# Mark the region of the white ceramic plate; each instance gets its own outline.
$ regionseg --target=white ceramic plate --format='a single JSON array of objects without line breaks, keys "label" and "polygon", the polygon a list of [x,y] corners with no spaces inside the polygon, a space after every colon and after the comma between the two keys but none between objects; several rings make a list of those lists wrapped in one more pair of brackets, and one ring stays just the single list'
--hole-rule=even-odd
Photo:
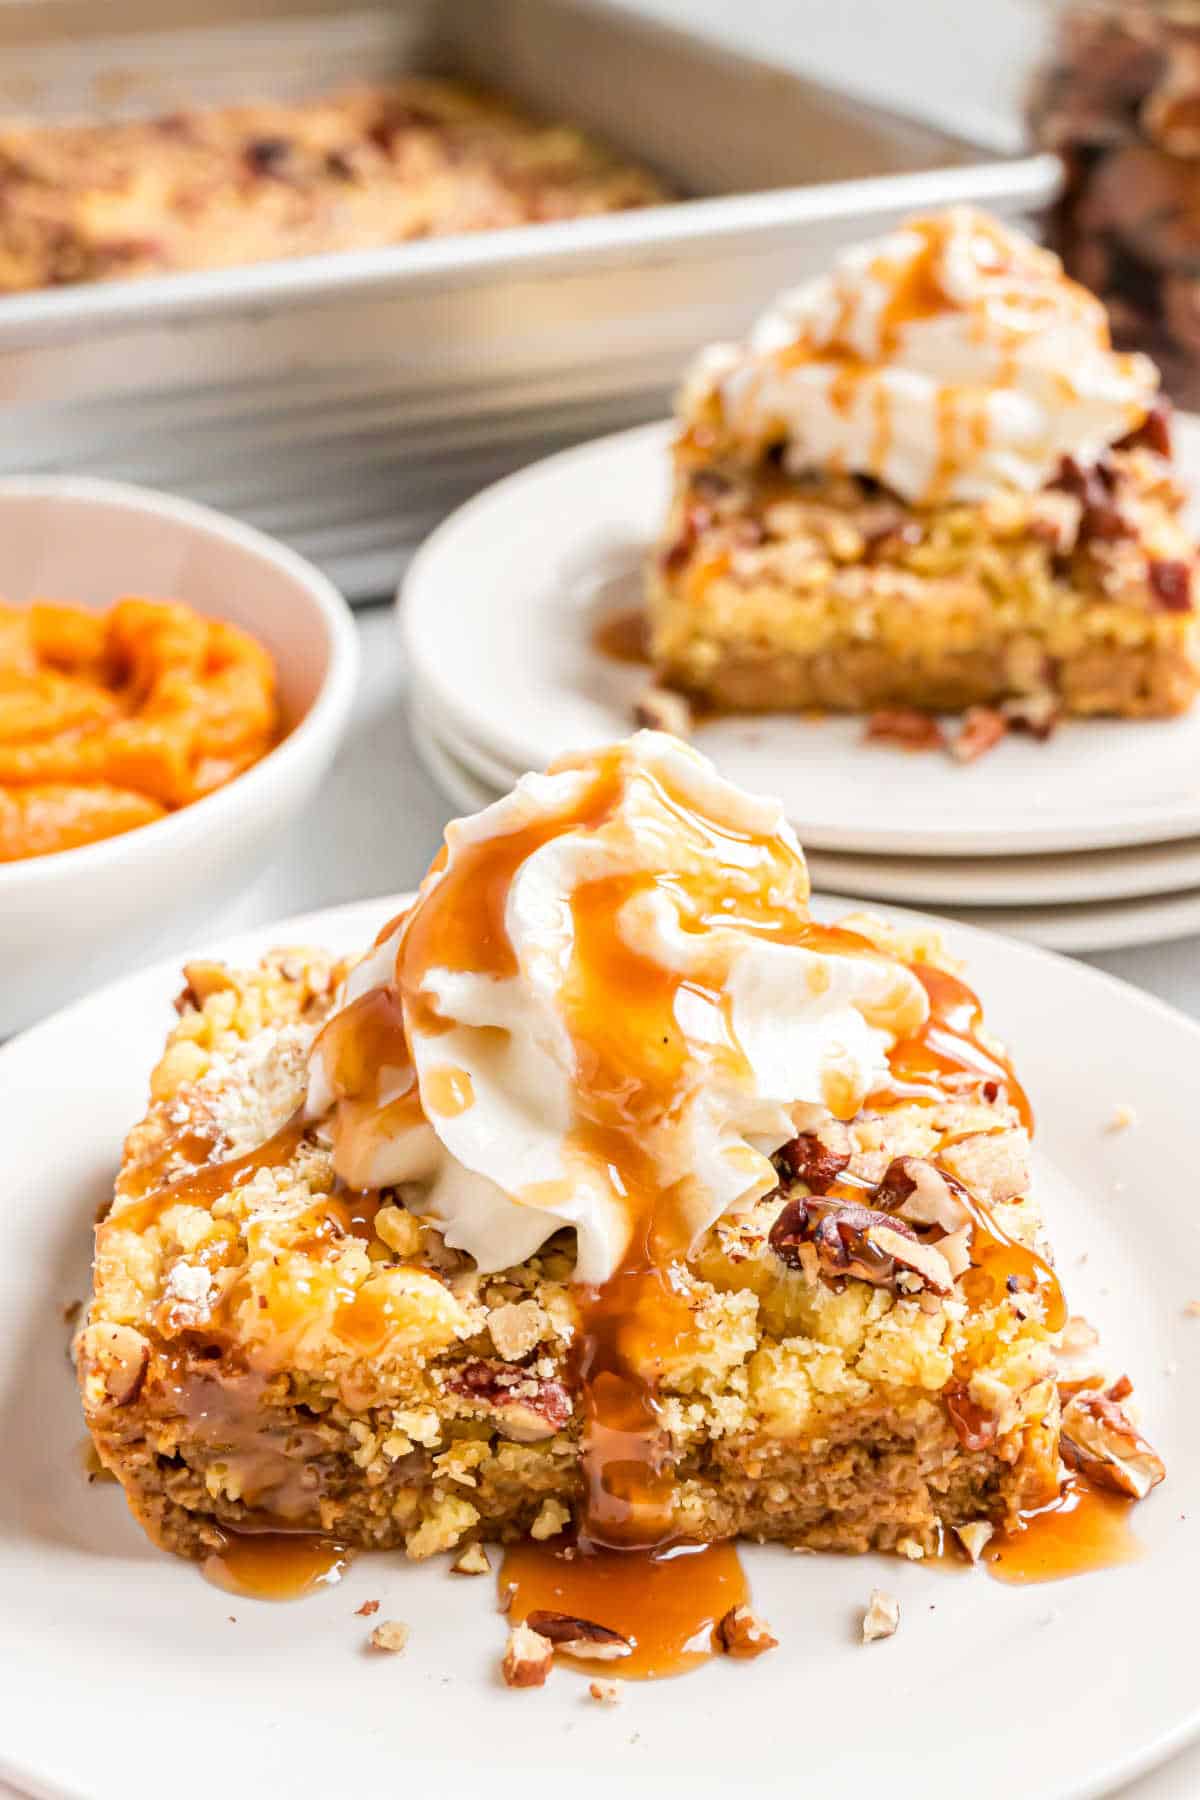
[{"label": "white ceramic plate", "polygon": [[[1003,933],[1045,948],[1078,954],[1164,941],[1200,932],[1200,888],[1130,899],[1031,906],[944,905],[942,911],[949,918]],[[954,873],[964,866],[948,858],[898,865],[876,859],[812,852],[807,856],[812,882],[821,889],[840,891],[873,908],[880,899],[888,900],[887,883],[894,879],[894,890],[907,900],[924,897],[904,888],[911,870],[913,889],[925,881],[958,899]],[[483,780],[442,738],[415,694],[409,712],[413,743],[430,774],[457,809],[474,812],[498,798],[501,789]],[[987,877],[995,869],[1001,887],[1012,866],[1002,859],[988,859],[981,864],[966,865],[964,887],[990,887]],[[1074,865],[1119,856],[1121,852],[1027,860],[1061,865],[1067,878],[1063,886],[1077,888]],[[1169,862],[1170,845],[1153,847]],[[877,884],[874,871],[884,869],[884,879]]]},{"label": "white ceramic plate", "polygon": [[[1006,1589],[979,1572],[926,1569],[889,1558],[796,1557],[763,1548],[746,1552],[756,1600],[782,1640],[779,1651],[744,1669],[715,1663],[677,1683],[629,1687],[619,1710],[595,1706],[578,1678],[559,1671],[541,1693],[509,1694],[495,1676],[504,1631],[489,1586],[387,1554],[361,1557],[341,1586],[291,1607],[234,1600],[147,1543],[112,1486],[87,1487],[79,1463],[81,1428],[60,1308],[85,1290],[91,1218],[109,1189],[123,1133],[142,1110],[148,1071],[172,1015],[177,965],[152,968],[74,1006],[0,1051],[0,1128],[8,1203],[0,1213],[0,1314],[6,1322],[0,1417],[6,1476],[0,1495],[0,1665],[5,1669],[0,1771],[40,1796],[159,1800],[211,1800],[214,1766],[232,1796],[286,1793],[298,1800],[398,1791],[443,1800],[481,1791],[501,1800],[566,1789],[580,1800],[610,1800],[614,1791],[664,1800],[722,1800],[742,1790],[785,1798],[803,1791],[860,1795],[883,1783],[894,1800],[1010,1800],[1016,1775],[1025,1800],[1099,1795],[1166,1755],[1200,1727],[1189,1597],[1200,1581],[1200,1324],[1183,1310],[1200,1292],[1200,1239],[1193,1216],[1200,1029],[1160,1004],[1098,973],[985,934],[953,928],[950,947],[966,955],[995,1027],[1013,1043],[1041,1123],[1037,1174],[1072,1304],[1092,1317],[1136,1378],[1146,1429],[1169,1463],[1169,1480],[1136,1514],[1144,1561],[1058,1585]],[[366,943],[400,902],[381,898],[258,932],[227,949],[248,957],[277,942]],[[412,1627],[404,1658],[367,1657],[358,1606],[368,1597]],[[875,1584],[899,1596],[903,1618],[895,1639],[865,1648],[856,1640],[861,1607]],[[1116,1102],[1134,1106],[1139,1124],[1116,1136],[1104,1129]]]},{"label": "white ceramic plate", "polygon": [[[544,765],[563,750],[597,745],[629,731],[631,703],[646,676],[598,655],[589,641],[596,619],[638,603],[641,559],[664,514],[668,488],[667,425],[656,425],[609,437],[545,460],[483,492],[438,528],[415,558],[403,587],[403,630],[416,679],[463,735],[513,773]],[[1046,746],[1017,736],[965,769],[942,757],[862,744],[862,719],[771,717],[719,720],[700,727],[695,740],[733,781],[781,796],[806,845],[820,849],[904,855],[1004,855],[1140,844],[1200,834],[1200,711],[1171,721],[1071,723]],[[1183,420],[1179,432],[1181,467],[1200,483],[1200,421]]]},{"label": "white ceramic plate", "polygon": [[[814,883],[823,888],[905,904],[926,904],[964,908],[1057,907],[1061,905],[1177,895],[1200,887],[1200,839],[1182,839],[1166,843],[1100,851],[1008,857],[882,857],[810,850],[807,855]],[[437,702],[415,683],[410,694],[411,711],[420,717],[419,742],[425,762],[456,804],[479,807],[510,787],[513,777],[437,712]]]}]

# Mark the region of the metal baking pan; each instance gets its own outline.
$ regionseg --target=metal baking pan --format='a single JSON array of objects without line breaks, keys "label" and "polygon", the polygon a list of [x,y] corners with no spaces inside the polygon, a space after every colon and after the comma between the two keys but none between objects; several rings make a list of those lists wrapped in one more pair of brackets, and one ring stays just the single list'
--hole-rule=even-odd
[{"label": "metal baking pan", "polygon": [[357,598],[385,592],[417,539],[466,494],[544,450],[659,414],[684,361],[698,344],[739,331],[773,291],[824,264],[832,250],[917,208],[973,200],[1010,217],[1037,212],[1055,195],[1059,165],[1047,156],[1002,160],[917,123],[872,109],[761,61],[741,56],[602,0],[399,0],[369,8],[332,0],[174,0],[169,31],[156,0],[6,0],[0,7],[0,110],[49,118],[123,116],[260,95],[285,96],[410,69],[470,77],[596,131],[669,178],[687,199],[638,212],[298,260],[0,297],[0,469],[84,471],[146,481],[225,507],[291,540]]}]

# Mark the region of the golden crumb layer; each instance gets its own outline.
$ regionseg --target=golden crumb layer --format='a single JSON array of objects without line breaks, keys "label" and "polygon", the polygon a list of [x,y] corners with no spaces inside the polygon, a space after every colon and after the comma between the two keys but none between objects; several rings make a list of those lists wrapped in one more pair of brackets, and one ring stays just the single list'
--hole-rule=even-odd
[{"label": "golden crumb layer", "polygon": [[655,178],[569,126],[535,121],[502,99],[447,81],[411,78],[293,103],[257,102],[132,121],[87,125],[7,124],[0,128],[0,291],[244,264],[613,211],[660,202],[669,196]]},{"label": "golden crumb layer", "polygon": [[[112,1208],[97,1230],[93,1303],[76,1342],[84,1409],[100,1455],[157,1541],[199,1556],[225,1526],[313,1528],[360,1544],[401,1545],[418,1558],[471,1537],[556,1536],[581,1497],[580,1420],[568,1353],[576,1325],[572,1235],[563,1232],[526,1264],[484,1277],[421,1216],[418,1196],[393,1190],[360,1196],[337,1190],[328,1151],[297,1115],[309,1049],[342,972],[319,952],[287,951],[250,970],[189,964],[179,1019],[152,1079],[150,1113],[130,1134]],[[786,1171],[779,1190],[741,1218],[722,1220],[699,1244],[684,1278],[691,1327],[675,1339],[657,1390],[676,1470],[675,1511],[680,1535],[701,1540],[740,1534],[826,1548],[933,1551],[943,1526],[984,1518],[1001,1524],[1057,1491],[1059,1409],[1051,1334],[1038,1295],[1002,1291],[969,1302],[962,1288],[908,1295],[852,1277],[828,1283],[803,1258],[793,1267],[770,1241],[785,1208],[814,1190]],[[1042,1221],[1028,1191],[1027,1136],[1001,1085],[980,1078],[936,1098],[900,1098],[865,1109],[847,1128],[844,1178],[868,1189],[898,1156],[930,1158],[990,1206],[997,1224],[1021,1244],[1041,1245]],[[853,927],[896,949],[886,929],[855,918]],[[912,940],[902,950],[917,962],[937,952]]]},{"label": "golden crumb layer", "polygon": [[830,709],[863,712],[896,705],[943,711],[1031,696],[1077,715],[1161,716],[1185,711],[1200,684],[1200,627],[1195,606],[1195,545],[1180,516],[1184,498],[1166,457],[1143,445],[1112,452],[1099,470],[1066,469],[1059,484],[1035,494],[1003,493],[979,503],[911,507],[866,479],[826,474],[789,478],[766,462],[749,466],[699,453],[686,441],[678,451],[675,490],[667,526],[647,573],[652,656],[660,681],[723,711]]}]

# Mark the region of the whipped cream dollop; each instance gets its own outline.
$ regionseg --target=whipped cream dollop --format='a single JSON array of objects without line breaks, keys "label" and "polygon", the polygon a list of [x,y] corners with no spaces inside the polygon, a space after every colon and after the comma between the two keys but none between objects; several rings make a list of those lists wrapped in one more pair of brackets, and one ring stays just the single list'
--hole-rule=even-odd
[{"label": "whipped cream dollop", "polygon": [[707,759],[670,737],[646,731],[610,748],[523,778],[506,798],[447,828],[445,846],[413,903],[352,973],[310,1062],[309,1117],[326,1121],[338,1173],[355,1189],[416,1183],[405,1197],[487,1272],[521,1262],[564,1224],[577,1231],[577,1281],[604,1284],[640,1237],[685,1250],[722,1214],[749,1205],[777,1183],[770,1156],[801,1129],[853,1113],[886,1075],[888,1047],[922,1027],[929,1006],[912,971],[851,934],[810,921],[804,856],[777,803],[752,798],[719,777]]},{"label": "whipped cream dollop", "polygon": [[1158,388],[1158,374],[1147,357],[1114,353],[1104,307],[1090,292],[1065,276],[1058,257],[973,209],[959,208],[912,220],[881,240],[844,252],[831,272],[786,293],[758,320],[745,346],[717,345],[702,353],[685,382],[679,409],[685,424],[710,423],[752,452],[780,442],[791,471],[819,469],[873,476],[911,503],[983,499],[1000,489],[1037,490],[1052,478],[1064,454],[1088,463],[1142,422]]}]

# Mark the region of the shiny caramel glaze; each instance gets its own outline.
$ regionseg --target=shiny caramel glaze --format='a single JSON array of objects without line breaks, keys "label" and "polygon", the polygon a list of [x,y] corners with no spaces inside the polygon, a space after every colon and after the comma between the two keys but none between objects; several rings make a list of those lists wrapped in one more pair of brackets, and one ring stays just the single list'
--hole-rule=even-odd
[{"label": "shiny caramel glaze", "polygon": [[209,1582],[239,1597],[275,1601],[292,1601],[339,1582],[354,1554],[346,1545],[305,1533],[264,1532],[252,1534],[225,1533],[223,1546],[205,1556],[201,1571]]},{"label": "shiny caramel glaze", "polygon": [[593,1674],[636,1679],[659,1678],[685,1672],[713,1655],[712,1628],[732,1607],[748,1603],[749,1587],[734,1544],[726,1542],[703,1546],[678,1544],[670,1548],[638,1554],[524,1542],[507,1549],[497,1578],[501,1599],[513,1624],[523,1622],[531,1612],[545,1610],[606,1626],[631,1641],[631,1653],[611,1659],[568,1659],[576,1666]]},{"label": "shiny caramel glaze", "polygon": [[[307,1129],[300,1110],[261,1145],[239,1157],[210,1161],[216,1140],[191,1130],[166,1140],[151,1160],[137,1166],[122,1187],[122,1193],[134,1196],[132,1204],[122,1204],[110,1221],[113,1229],[143,1233],[171,1205],[184,1204],[212,1207],[215,1201],[251,1179],[261,1169],[285,1165],[294,1154]],[[197,1166],[166,1180],[162,1179],[166,1166],[176,1157],[197,1158]]]},{"label": "shiny caramel glaze", "polygon": [[593,650],[610,660],[626,664],[646,664],[651,660],[649,646],[649,622],[644,609],[639,607],[612,614],[598,621],[591,632],[590,640]]},{"label": "shiny caramel glaze", "polygon": [[1030,1584],[1063,1579],[1140,1559],[1145,1550],[1130,1528],[1129,1515],[1133,1501],[1095,1486],[1078,1473],[1068,1477],[1057,1496],[1048,1505],[1026,1515],[1017,1529],[991,1539],[980,1559],[994,1579],[1011,1584]]}]

